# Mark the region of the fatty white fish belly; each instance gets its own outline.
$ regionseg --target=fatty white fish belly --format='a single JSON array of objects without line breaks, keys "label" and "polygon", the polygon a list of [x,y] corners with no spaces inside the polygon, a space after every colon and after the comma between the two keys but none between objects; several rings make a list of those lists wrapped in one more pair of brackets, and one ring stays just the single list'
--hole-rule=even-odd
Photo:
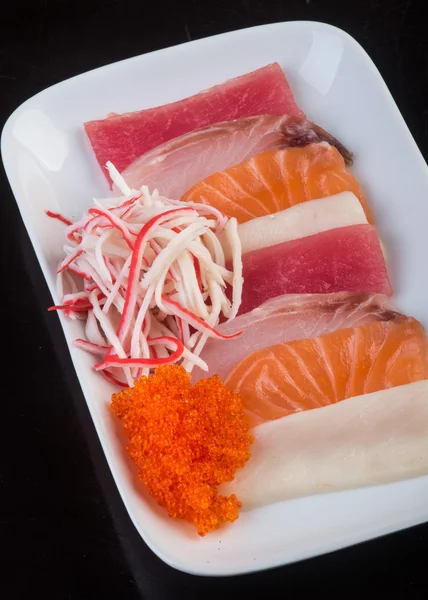
[{"label": "fatty white fish belly", "polygon": [[[379,294],[350,294],[344,291],[334,294],[283,295],[268,301],[252,311],[239,316],[230,322],[219,325],[218,330],[225,335],[231,335],[242,330],[242,336],[225,340],[209,339],[200,356],[209,365],[209,374],[217,373],[224,380],[235,365],[250,353],[273,345],[298,339],[314,338],[334,330],[362,325],[367,322],[387,319],[394,308],[389,298]],[[200,377],[206,377],[207,373],[196,367],[193,373],[193,380],[197,381]]]},{"label": "fatty white fish belly", "polygon": [[252,449],[252,456],[243,469],[238,471],[234,481],[221,487],[221,493],[235,493],[242,502],[244,511],[283,500],[315,494],[387,483],[428,474],[428,381],[421,381],[352,398],[329,406],[292,415],[257,426],[253,431],[255,439]]},{"label": "fatty white fish belly", "polygon": [[[282,211],[253,219],[239,225],[238,230],[243,254],[259,249],[337,228],[368,223],[363,208],[357,197],[351,192],[343,192],[335,195],[298,204]],[[219,238],[225,251],[226,260],[231,259],[231,252],[226,237],[220,234]]]}]

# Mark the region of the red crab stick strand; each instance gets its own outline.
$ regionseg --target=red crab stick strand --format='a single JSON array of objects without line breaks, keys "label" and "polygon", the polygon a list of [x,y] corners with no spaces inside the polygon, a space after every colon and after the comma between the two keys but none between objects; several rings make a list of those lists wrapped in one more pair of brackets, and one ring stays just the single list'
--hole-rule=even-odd
[{"label": "red crab stick strand", "polygon": [[[149,244],[151,248],[157,257],[162,251],[164,249],[153,239],[149,240]],[[179,279],[179,277],[176,270],[172,264],[168,270],[168,272],[173,280],[177,282]]]},{"label": "red crab stick strand", "polygon": [[106,266],[109,271],[112,281],[114,284],[116,282],[118,275],[118,273],[110,258],[107,255],[105,258],[105,262]]},{"label": "red crab stick strand", "polygon": [[192,254],[192,257],[198,285],[200,291],[202,292],[203,290],[203,286],[201,274],[201,270],[200,263],[198,258]]},{"label": "red crab stick strand", "polygon": [[89,215],[85,215],[83,218],[73,224],[73,223],[67,228],[66,233],[66,237],[73,242],[73,238],[77,235],[81,236],[80,235],[79,231],[85,229],[90,221],[94,218]]},{"label": "red crab stick strand", "polygon": [[103,216],[110,222],[113,227],[117,229],[121,232],[123,237],[132,251],[134,247],[134,242],[129,231],[125,225],[124,225],[123,221],[105,209],[99,208],[92,208],[87,211],[91,214]]},{"label": "red crab stick strand", "polygon": [[186,288],[190,302],[185,304],[188,308],[190,310],[199,316],[200,318],[207,319],[209,315],[209,307],[206,305],[198,283],[193,260],[192,259],[192,255],[186,250],[177,257],[177,264],[179,267],[181,273],[183,282],[185,282]]},{"label": "red crab stick strand", "polygon": [[180,318],[176,316],[177,321],[178,319],[180,331],[181,332],[182,340],[186,345],[189,340],[190,336],[190,330],[189,325],[187,322]]},{"label": "red crab stick strand", "polygon": [[182,342],[176,338],[166,336],[153,339],[148,342],[151,345],[157,345],[162,344],[166,346],[169,344],[176,348],[174,351],[169,357],[161,358],[141,358],[137,359],[133,358],[120,358],[116,355],[108,355],[102,362],[95,365],[95,369],[99,371],[109,367],[145,367],[154,368],[163,365],[176,363],[182,357],[184,350],[184,346]]},{"label": "red crab stick strand", "polygon": [[128,333],[132,318],[135,309],[142,259],[143,258],[147,240],[152,230],[175,215],[187,212],[197,214],[193,209],[186,207],[185,208],[173,209],[156,216],[149,220],[141,229],[136,239],[132,253],[128,283],[126,292],[125,303],[118,329],[118,336],[119,340],[123,341]]},{"label": "red crab stick strand", "polygon": [[74,306],[69,304],[66,304],[62,305],[55,305],[48,307],[47,311],[55,311],[62,310],[69,311],[71,310],[77,312],[83,312],[91,309],[93,307],[89,304],[86,306]]},{"label": "red crab stick strand", "polygon": [[[163,304],[162,297],[164,293],[165,287],[165,279],[168,271],[164,271],[164,272],[160,277],[157,282],[155,286],[155,299],[154,297],[155,305],[158,307],[161,314],[166,315],[168,314],[168,311]],[[150,284],[153,285],[155,284]]]},{"label": "red crab stick strand", "polygon": [[[136,205],[136,203],[141,196],[138,197],[131,200],[134,200],[128,205],[126,207],[122,212],[120,215],[120,218],[123,219],[126,217],[130,217],[132,212],[133,212]],[[122,206],[123,206],[127,205],[124,202]]]},{"label": "red crab stick strand", "polygon": [[[202,215],[213,216],[216,218],[218,224],[217,227],[219,233],[223,230],[227,222],[228,218],[224,213],[214,207],[198,203],[188,202],[188,206],[194,208],[198,213]],[[172,204],[176,204],[180,205],[182,201],[168,200]]]},{"label": "red crab stick strand", "polygon": [[[220,286],[215,281],[211,280],[208,285],[210,297],[212,302],[212,311],[207,320],[209,325],[213,325],[218,321],[222,306],[222,302],[225,297]],[[208,336],[204,333],[197,331],[190,337],[188,344],[194,354],[198,356],[207,342]],[[194,364],[189,364],[188,360],[183,366],[190,372],[192,371]]]},{"label": "red crab stick strand", "polygon": [[103,246],[106,241],[111,237],[112,231],[110,228],[101,235],[96,243],[95,248],[95,257],[97,261],[98,267],[98,271],[101,277],[109,283],[113,284],[113,280],[111,272],[106,264],[106,260],[103,253]]},{"label": "red crab stick strand", "polygon": [[108,296],[105,304],[103,308],[103,312],[107,313],[111,305],[115,302],[117,295],[118,295],[127,275],[128,275],[132,256],[130,255],[126,260],[116,279],[116,280]]},{"label": "red crab stick strand", "polygon": [[[63,300],[64,304],[62,305],[57,305],[49,307],[48,311],[65,309],[66,310],[71,310],[77,312],[83,312],[91,309],[92,307],[88,294],[85,292],[79,292],[77,293],[64,296]],[[98,296],[98,301],[103,302],[105,297],[103,293],[99,291]]]},{"label": "red crab stick strand", "polygon": [[[208,365],[199,357],[201,356],[196,355],[192,352],[184,345],[183,358],[185,360],[192,365],[198,366],[202,370],[208,372]],[[159,322],[156,324],[158,329],[162,335],[171,336],[175,338],[176,336],[172,334],[170,330],[163,324],[163,323]]]},{"label": "red crab stick strand", "polygon": [[198,219],[192,224],[175,236],[160,254],[154,260],[150,270],[145,275],[143,281],[143,286],[147,287],[158,279],[164,271],[169,269],[173,262],[184,252],[191,241],[206,232],[207,228],[205,223],[205,219]]},{"label": "red crab stick strand", "polygon": [[115,213],[117,212],[120,213],[120,218],[123,219],[125,213],[129,211],[133,207],[134,207],[137,201],[141,198],[142,194],[138,193],[131,197],[126,199],[118,204],[109,208],[109,210]]},{"label": "red crab stick strand", "polygon": [[162,299],[164,303],[172,313],[184,320],[191,326],[205,334],[209,337],[220,339],[231,339],[242,335],[242,330],[231,335],[224,335],[206,323],[196,315],[175,301],[164,295]]},{"label": "red crab stick strand", "polygon": [[106,379],[110,382],[116,385],[127,388],[129,385],[113,376],[111,372],[110,371],[106,369],[101,372]]},{"label": "red crab stick strand", "polygon": [[91,281],[91,276],[86,272],[73,265],[70,265],[67,267],[69,271],[80,277],[81,277],[86,281]]},{"label": "red crab stick strand", "polygon": [[88,303],[89,299],[89,293],[86,291],[77,291],[79,292],[71,293],[63,295],[63,303],[66,304],[87,303]]},{"label": "red crab stick strand", "polygon": [[[148,345],[147,345],[145,336],[140,336],[143,329],[144,320],[146,316],[150,303],[153,297],[155,285],[152,285],[147,289],[136,318],[131,339],[131,358],[140,357],[141,350],[149,355]],[[141,345],[141,341],[143,341],[143,345]]]},{"label": "red crab stick strand", "polygon": [[69,267],[71,263],[75,261],[83,252],[83,249],[79,248],[78,248],[70,255],[72,256],[67,256],[62,262],[60,265],[59,269],[57,270],[57,274],[61,273],[62,272]]},{"label": "red crab stick strand", "polygon": [[[232,279],[233,273],[225,268],[216,264],[207,248],[202,245],[199,240],[195,240],[190,243],[188,249],[189,251],[199,263],[199,269],[202,265],[204,268],[204,272],[207,271],[210,278],[214,280],[222,286],[225,287],[225,281],[232,283]],[[205,280],[205,288],[207,283]]]},{"label": "red crab stick strand", "polygon": [[143,325],[142,332],[146,339],[149,337],[150,329],[151,331],[152,320],[151,313],[148,311],[145,316]]},{"label": "red crab stick strand", "polygon": [[92,354],[97,355],[105,355],[109,349],[109,346],[101,345],[90,342],[81,338],[74,339],[73,345],[78,348],[80,348]]},{"label": "red crab stick strand", "polygon": [[179,317],[176,316],[175,319],[176,317],[177,326],[180,334],[179,337],[184,343],[187,343],[187,340],[185,340],[183,325],[183,320]]},{"label": "red crab stick strand", "polygon": [[[127,356],[121,342],[118,337],[110,320],[102,311],[97,298],[97,291],[92,292],[90,297],[93,307],[93,312],[99,323],[109,344],[111,346],[106,356],[107,357],[115,352],[118,357],[126,358]],[[124,372],[127,383],[131,386],[133,383],[133,377],[132,379],[130,368],[125,368]]]},{"label": "red crab stick strand", "polygon": [[93,231],[99,228],[111,227],[111,223],[101,216],[93,216],[88,220],[83,228],[84,231],[89,234],[93,233],[97,233]]},{"label": "red crab stick strand", "polygon": [[70,226],[74,223],[71,220],[62,215],[63,214],[53,212],[47,209],[46,214],[47,216],[53,219],[55,219],[60,221],[68,226]]},{"label": "red crab stick strand", "polygon": [[[109,296],[111,289],[112,285],[107,281],[103,280],[96,270],[96,263],[94,258],[88,255],[87,254],[85,259],[81,259],[81,263],[78,265],[82,264],[86,272],[90,275],[92,280],[97,284],[99,290],[103,293],[106,298]],[[118,308],[120,311],[120,304],[118,304]]]}]

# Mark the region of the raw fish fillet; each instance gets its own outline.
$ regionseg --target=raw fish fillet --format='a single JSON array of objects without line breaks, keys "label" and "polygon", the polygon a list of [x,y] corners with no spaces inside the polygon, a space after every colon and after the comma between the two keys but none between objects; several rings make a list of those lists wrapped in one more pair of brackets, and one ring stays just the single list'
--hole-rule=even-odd
[{"label": "raw fish fillet", "polygon": [[242,223],[254,218],[277,212],[303,202],[336,194],[345,191],[351,191],[358,197],[365,211],[368,221],[372,223],[372,217],[363,193],[357,181],[346,169],[343,157],[335,147],[324,141],[301,148],[290,148],[266,151],[226,170],[214,174],[193,186],[181,199],[187,201],[202,202],[219,209],[226,214],[237,218],[238,222]]},{"label": "raw fish fillet", "polygon": [[307,121],[304,116],[274,115],[264,115],[220,123],[190,132],[161,144],[138,158],[123,171],[122,175],[131,188],[139,189],[143,185],[147,185],[150,190],[158,189],[161,195],[171,198],[179,198],[199,181],[217,172],[228,168],[267,150],[304,146],[316,142],[327,141],[338,148],[348,165],[352,163],[352,155],[332,136],[317,126]]},{"label": "raw fish fillet", "polygon": [[353,292],[370,292],[391,295],[392,291],[376,229],[373,225],[363,224],[334,229],[298,239],[281,243],[244,254],[242,258],[244,281],[241,306],[238,314],[243,314],[259,306],[271,298],[285,294],[306,294],[333,293],[342,291]]},{"label": "raw fish fillet", "polygon": [[422,325],[416,319],[392,312],[389,320],[369,322],[358,327],[342,329],[312,339],[298,340],[280,344],[251,353],[236,365],[224,382],[227,386],[242,397],[247,414],[253,424],[280,418],[292,413],[317,408],[359,395],[410,383],[428,378],[428,342]]},{"label": "raw fish fillet", "polygon": [[162,106],[119,115],[112,115],[105,119],[92,121],[85,123],[85,128],[98,162],[109,180],[105,165],[110,159],[120,172],[146,152],[167,141],[189,132],[215,123],[264,114],[286,114],[294,116],[304,115],[294,101],[292,92],[279,63],[273,63],[264,67],[216,86],[185,99]]},{"label": "raw fish fillet", "polygon": [[[271,300],[252,311],[219,326],[218,330],[226,336],[242,331],[242,336],[225,341],[226,340],[209,339],[200,357],[209,365],[209,375],[217,373],[224,381],[236,364],[251,353],[270,346],[291,341],[316,337],[338,329],[356,327],[371,321],[389,320],[395,309],[386,296],[378,294],[359,294],[337,293],[338,294],[304,295],[285,295]],[[208,375],[196,367],[192,374],[195,381]]]},{"label": "raw fish fillet", "polygon": [[326,492],[383,484],[428,474],[428,381],[420,381],[398,387],[352,398],[331,406],[292,415],[256,427],[253,431],[255,438],[250,459],[244,467],[237,472],[234,481],[220,488],[220,493],[229,495],[234,492],[243,503],[243,510],[248,510],[283,500]]},{"label": "raw fish fillet", "polygon": [[[276,213],[253,219],[239,225],[238,230],[243,254],[285,242],[301,238],[337,228],[361,224],[367,224],[367,220],[361,204],[356,196],[351,192],[343,192],[333,196],[305,202]],[[231,259],[231,250],[226,236],[222,233],[219,237],[224,249],[226,260]]]}]

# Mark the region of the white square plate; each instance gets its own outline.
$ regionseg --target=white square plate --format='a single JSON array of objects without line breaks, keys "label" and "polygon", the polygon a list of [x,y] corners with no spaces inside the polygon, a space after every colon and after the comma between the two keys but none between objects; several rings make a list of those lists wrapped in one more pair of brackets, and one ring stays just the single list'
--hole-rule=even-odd
[{"label": "white square plate", "polygon": [[[83,122],[115,112],[131,111],[174,101],[277,60],[286,72],[297,101],[310,118],[336,136],[356,154],[354,172],[365,189],[389,253],[390,272],[398,306],[428,325],[428,281],[425,273],[428,250],[428,170],[423,159],[378,71],[361,47],[343,31],[324,24],[307,22],[289,22],[247,29],[196,41],[126,60],[84,74],[53,86],[25,102],[9,119],[2,134],[2,153],[9,180],[50,290],[55,298],[55,270],[63,246],[63,226],[46,218],[46,208],[76,218],[89,206],[93,198],[109,195],[108,185],[93,155],[83,129]],[[199,539],[192,526],[171,520],[146,494],[123,450],[123,443],[108,409],[112,387],[91,369],[91,357],[69,346],[76,372],[117,486],[136,528],[152,550],[173,567],[192,573],[207,575],[238,574],[280,565],[340,548],[428,520],[428,477],[377,487],[315,496],[285,502],[242,514],[236,523]],[[79,324],[60,317],[68,345],[80,332]]]}]

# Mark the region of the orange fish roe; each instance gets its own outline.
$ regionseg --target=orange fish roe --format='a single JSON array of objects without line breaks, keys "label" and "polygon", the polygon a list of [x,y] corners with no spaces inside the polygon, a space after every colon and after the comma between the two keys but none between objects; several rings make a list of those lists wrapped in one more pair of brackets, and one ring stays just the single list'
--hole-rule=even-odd
[{"label": "orange fish roe", "polygon": [[253,440],[244,414],[241,398],[227,389],[217,375],[191,385],[190,376],[183,367],[174,364],[157,368],[154,374],[136,381],[135,386],[113,395],[111,409],[122,422],[130,440],[127,450],[139,469],[139,476],[158,503],[167,508],[169,515],[174,518],[182,518],[195,524],[199,535],[203,536],[225,522],[237,520],[241,504],[234,494],[228,497],[218,494],[217,488],[221,483],[231,481],[237,469],[243,466],[250,456],[250,446]]}]

